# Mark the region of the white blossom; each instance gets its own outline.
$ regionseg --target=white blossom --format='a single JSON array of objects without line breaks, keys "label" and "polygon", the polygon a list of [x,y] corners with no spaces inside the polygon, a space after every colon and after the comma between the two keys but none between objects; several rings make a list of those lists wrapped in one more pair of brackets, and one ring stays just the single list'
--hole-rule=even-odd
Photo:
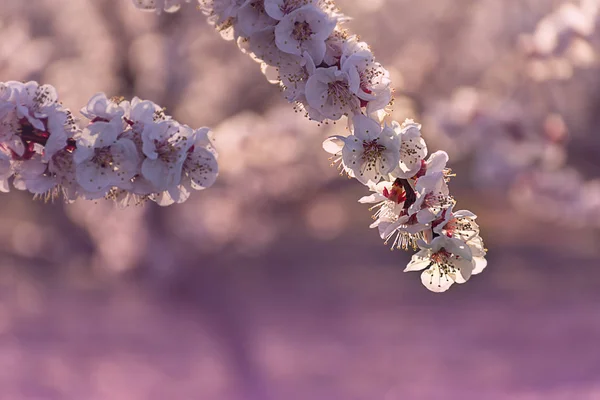
[{"label": "white blossom", "polygon": [[[92,198],[104,197],[113,186],[124,189],[130,188],[132,178],[139,173],[139,157],[137,148],[133,141],[125,137],[119,137],[122,128],[120,120],[114,120],[108,123],[101,121],[93,123],[84,129],[77,141],[77,148],[74,153],[74,161],[76,165],[76,176],[78,184],[87,192],[85,197]],[[96,129],[99,125],[102,129]]]},{"label": "white blossom", "polygon": [[34,154],[30,159],[17,161],[13,163],[14,171],[15,174],[13,184],[18,190],[26,190],[46,200],[53,200],[61,195],[66,201],[71,202],[75,200],[79,192],[75,174],[75,168],[71,151],[64,149],[55,153],[48,162],[44,161],[38,153]]},{"label": "white blossom", "polygon": [[371,210],[375,209],[376,211],[372,218],[376,221],[369,227],[374,228],[379,226],[383,223],[388,223],[395,222],[405,209],[406,194],[405,190],[400,182],[393,182],[383,181],[376,184],[369,182],[367,186],[373,193],[371,195],[362,197],[358,202],[368,204],[374,204]]},{"label": "white blossom", "polygon": [[4,112],[0,134],[3,142],[21,156],[27,151],[31,152],[33,143],[44,145],[42,159],[47,162],[57,152],[65,147],[69,138],[73,136],[74,126],[73,118],[68,110],[64,110],[58,102],[58,97],[55,89],[49,85],[40,85],[36,82],[32,81],[25,83],[11,81],[6,83],[11,92],[10,97],[2,108]]},{"label": "white blossom", "polygon": [[445,180],[445,175],[441,172],[437,172],[418,178],[415,188],[416,199],[414,203],[409,207],[409,215],[415,215],[418,222],[424,224],[428,224],[436,219],[444,209],[451,206],[454,202],[451,196],[449,196],[449,190]]},{"label": "white blossom", "polygon": [[434,225],[433,231],[439,235],[445,235],[450,237],[454,237],[466,242],[474,238],[479,235],[479,227],[475,220],[477,216],[471,212],[466,210],[453,211],[453,205],[444,210],[441,220]]},{"label": "white blossom", "polygon": [[304,53],[302,58],[295,65],[291,65],[288,67],[281,67],[279,73],[285,97],[289,102],[296,102],[307,103],[306,96],[306,84],[309,77],[314,73],[316,68],[312,59],[307,53]]},{"label": "white blossom", "polygon": [[434,238],[429,244],[422,241],[418,242],[421,250],[412,256],[411,260],[404,271],[423,271],[421,275],[421,281],[425,287],[434,292],[443,292],[449,289],[452,284],[457,283],[465,283],[472,275],[475,264],[470,248],[462,241],[456,238],[451,238],[444,235]]},{"label": "white blossom", "polygon": [[305,93],[307,103],[321,115],[325,118],[333,120],[338,120],[345,115],[351,118],[355,114],[360,113],[360,99],[350,90],[349,75],[335,67],[317,68],[315,72],[309,78],[306,84]]},{"label": "white blossom", "polygon": [[280,50],[290,54],[300,55],[306,51],[313,59],[315,65],[319,65],[323,60],[326,49],[325,41],[333,31],[337,23],[337,19],[321,10],[313,5],[306,5],[291,12],[285,15],[277,25],[275,29],[276,44]]},{"label": "white blossom", "polygon": [[376,121],[363,115],[358,114],[353,119],[353,134],[344,139],[345,144],[342,151],[344,165],[352,171],[354,177],[364,184],[371,182],[377,183],[383,177],[389,173],[398,165],[400,152],[399,151],[400,145],[399,138],[394,131],[386,127],[382,129],[381,125]]},{"label": "white blossom", "polygon": [[173,121],[162,121],[153,125],[147,125],[142,133],[143,152],[146,157],[142,164],[141,171],[144,178],[151,182],[158,191],[163,191],[179,184],[181,179],[183,164],[187,156],[187,152],[194,143],[195,139],[193,130],[185,125],[181,125]]},{"label": "white blossom", "polygon": [[112,120],[115,118],[122,118],[125,113],[125,109],[114,101],[107,98],[106,94],[102,93],[98,93],[91,97],[86,106],[80,110],[80,113],[93,122],[95,122],[99,120],[107,122]]},{"label": "white blossom", "polygon": [[341,70],[348,74],[350,90],[361,100],[361,106],[366,107],[367,114],[371,114],[386,107],[390,103],[392,96],[390,84],[389,73],[380,63],[376,62],[373,55],[366,45],[362,46],[360,42],[358,44],[348,45],[354,41],[347,41],[344,46],[342,55],[340,56]]},{"label": "white blossom", "polygon": [[408,118],[401,126],[395,121],[392,122],[392,128],[400,137],[401,144],[400,149],[400,161],[398,166],[392,173],[393,177],[406,178],[411,178],[418,172],[421,166],[421,162],[427,155],[427,146],[424,140],[421,136],[421,126]]},{"label": "white blossom", "polygon": [[471,251],[475,265],[474,269],[472,273],[477,274],[483,271],[487,264],[485,258],[486,252],[482,239],[479,235],[480,230],[476,220],[477,216],[468,210],[453,211],[452,206],[442,212],[442,220],[434,222],[433,232],[437,234],[459,239],[467,244]]},{"label": "white blossom", "polygon": [[160,205],[167,205],[184,202],[189,197],[191,190],[203,190],[213,185],[218,175],[218,167],[216,153],[213,148],[208,136],[209,128],[200,128],[194,132],[195,142],[188,151],[182,167],[182,177],[180,183],[172,186],[158,195],[153,199]]}]

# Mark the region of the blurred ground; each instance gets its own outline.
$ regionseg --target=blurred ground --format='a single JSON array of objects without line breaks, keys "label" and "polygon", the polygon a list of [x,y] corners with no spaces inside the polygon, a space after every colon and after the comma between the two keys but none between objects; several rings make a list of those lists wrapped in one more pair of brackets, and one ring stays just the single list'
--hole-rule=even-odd
[{"label": "blurred ground", "polygon": [[72,272],[48,263],[14,257],[3,258],[0,356],[2,399],[366,399],[600,399],[600,358],[596,350],[600,329],[600,295],[597,289],[599,255],[594,232],[557,230],[550,226],[535,226],[526,218],[507,211],[502,204],[490,198],[478,204],[483,209],[482,225],[487,227],[490,269],[485,273],[443,295],[434,295],[423,289],[417,277],[401,273],[408,256],[384,249],[374,233],[357,224],[330,242],[308,238],[299,215],[289,216],[289,229],[267,253],[252,257],[221,253],[208,257],[190,257],[186,265],[164,278],[148,271],[127,277],[100,279],[82,267]]},{"label": "blurred ground", "polygon": [[[361,185],[339,177],[320,148],[322,139],[339,127],[319,127],[289,110],[274,87],[265,82],[256,65],[209,28],[199,13],[156,16],[135,11],[127,0],[31,0],[4,0],[0,5],[0,80],[35,79],[56,85],[66,105],[76,110],[96,91],[149,98],[167,107],[179,120],[194,126],[213,125],[222,171],[218,185],[195,195],[185,204],[164,209],[150,205],[119,210],[102,203],[50,204],[31,201],[29,194],[13,192],[0,198],[0,400],[247,400],[600,399],[600,257],[598,229],[544,222],[510,206],[506,185],[493,179],[483,188],[472,177],[472,152],[451,165],[459,174],[450,184],[460,207],[476,211],[489,252],[487,271],[439,296],[424,290],[417,274],[402,273],[410,254],[386,249],[369,225],[369,211],[355,201],[366,193]],[[351,27],[367,40],[397,82],[399,94],[416,104],[395,107],[401,117],[432,113],[433,105],[462,85],[479,85],[501,97],[514,98],[513,87],[523,88],[524,114],[536,122],[549,112],[560,112],[569,123],[573,141],[570,154],[587,178],[596,176],[597,70],[584,71],[559,84],[523,83],[515,70],[515,43],[559,2],[532,1],[362,1],[343,0],[342,9],[355,18]]]}]

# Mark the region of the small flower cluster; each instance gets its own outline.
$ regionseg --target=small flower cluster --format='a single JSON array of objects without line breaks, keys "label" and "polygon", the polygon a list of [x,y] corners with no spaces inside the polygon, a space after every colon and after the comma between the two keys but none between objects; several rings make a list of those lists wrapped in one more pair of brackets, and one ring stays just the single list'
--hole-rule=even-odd
[{"label": "small flower cluster", "polygon": [[[394,248],[419,248],[405,271],[422,271],[422,283],[433,292],[444,292],[454,283],[463,283],[486,267],[485,252],[475,215],[467,211],[453,211],[455,202],[449,194],[447,183],[450,175],[446,165],[449,156],[444,152],[433,153],[427,160],[427,147],[421,135],[420,126],[409,119],[403,124],[381,124],[392,99],[391,84],[388,71],[376,61],[368,45],[340,27],[347,20],[330,0],[199,0],[200,8],[225,39],[235,39],[242,50],[262,65],[261,69],[271,82],[279,83],[287,100],[293,103],[311,119],[321,122],[336,121],[345,116],[352,134],[348,136],[333,136],[324,143],[325,150],[333,154],[345,172],[370,188],[373,194],[359,201],[363,203],[373,203],[376,210],[372,227],[378,228],[382,238]],[[143,8],[138,0],[133,1],[140,8],[148,9],[148,1]]]},{"label": "small flower cluster", "polygon": [[183,202],[189,197],[190,191],[203,189],[213,185],[218,172],[217,155],[208,138],[209,128],[193,129],[174,120],[153,102],[134,98],[131,102],[120,99],[109,99],[102,92],[93,96],[80,112],[91,121],[83,130],[77,126],[71,113],[59,103],[56,91],[52,86],[30,82],[24,83],[11,81],[0,84],[0,190],[8,192],[11,178],[15,188],[28,191],[46,199],[53,199],[61,195],[69,202],[81,197],[87,199],[111,198],[123,204],[135,201],[151,200],[163,205]]},{"label": "small flower cluster", "polygon": [[373,228],[377,228],[381,237],[394,248],[409,249],[421,249],[412,258],[405,271],[423,271],[421,275],[422,283],[429,289],[436,292],[446,291],[453,283],[464,283],[474,274],[480,273],[486,266],[484,245],[473,213],[464,210],[454,211],[455,202],[449,191],[447,183],[452,173],[446,166],[449,156],[443,151],[434,152],[426,159],[428,152],[427,146],[421,135],[420,125],[409,119],[402,124],[395,122],[381,126],[378,122],[363,115],[356,115],[353,119],[352,134],[346,137],[334,135],[324,142],[324,149],[329,152],[347,175],[368,186],[373,194],[361,198],[359,202],[373,205],[371,209],[375,210]]}]

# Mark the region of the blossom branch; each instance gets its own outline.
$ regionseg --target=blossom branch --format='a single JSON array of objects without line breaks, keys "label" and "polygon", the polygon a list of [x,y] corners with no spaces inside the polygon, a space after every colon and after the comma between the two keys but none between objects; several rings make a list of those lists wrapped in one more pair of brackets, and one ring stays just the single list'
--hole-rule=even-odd
[{"label": "blossom branch", "polygon": [[193,129],[174,120],[153,102],[136,98],[131,101],[120,99],[108,99],[104,93],[95,94],[81,112],[90,122],[82,130],[78,127],[71,112],[60,104],[54,87],[33,82],[24,83],[12,81],[0,84],[0,191],[9,192],[11,180],[15,188],[28,191],[49,201],[62,195],[67,203],[79,198],[89,199],[110,198],[124,205],[150,200],[162,205],[184,202],[193,190],[200,190],[212,186],[218,173],[217,154],[210,141],[208,128]]}]

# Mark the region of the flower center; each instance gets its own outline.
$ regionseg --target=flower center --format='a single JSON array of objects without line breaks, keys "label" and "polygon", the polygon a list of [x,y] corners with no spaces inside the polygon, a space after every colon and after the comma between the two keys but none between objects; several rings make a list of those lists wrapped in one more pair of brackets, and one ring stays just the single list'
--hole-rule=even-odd
[{"label": "flower center", "polygon": [[305,21],[300,22],[299,20],[294,23],[294,27],[292,31],[292,36],[295,40],[300,41],[304,41],[309,39],[313,33],[309,23]]},{"label": "flower center", "polygon": [[439,264],[443,264],[448,262],[448,258],[451,257],[451,253],[449,253],[444,247],[437,252],[432,254],[431,256],[431,260],[436,263]]},{"label": "flower center", "polygon": [[363,154],[362,158],[366,161],[374,161],[381,157],[382,153],[386,150],[386,147],[378,143],[377,139],[369,141],[363,141]]},{"label": "flower center", "polygon": [[156,150],[159,156],[164,162],[176,164],[186,157],[188,152],[184,154],[182,153],[182,149],[188,139],[184,136],[178,137],[175,140],[161,141],[155,139],[154,141]]},{"label": "flower center", "polygon": [[93,158],[93,161],[102,168],[112,167],[114,160],[110,148],[107,147],[103,148],[99,148],[95,149],[95,154]]},{"label": "flower center", "polygon": [[441,273],[444,274],[455,273],[456,269],[451,259],[454,256],[444,248],[442,248],[437,252],[432,254],[430,258],[433,263],[438,265]]}]

